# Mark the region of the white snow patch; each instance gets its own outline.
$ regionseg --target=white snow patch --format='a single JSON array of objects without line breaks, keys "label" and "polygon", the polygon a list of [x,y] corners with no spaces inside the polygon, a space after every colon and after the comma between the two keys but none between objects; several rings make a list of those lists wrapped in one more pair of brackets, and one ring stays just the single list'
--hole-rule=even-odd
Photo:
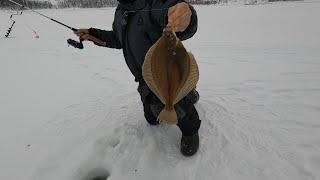
[{"label": "white snow patch", "polygon": [[[197,88],[202,96],[197,106],[202,123],[200,132],[201,144],[199,152],[191,158],[183,157],[179,151],[180,132],[176,126],[166,126],[150,127],[144,120],[141,102],[131,75],[125,64],[121,51],[97,47],[87,42],[83,51],[67,47],[65,39],[73,37],[72,32],[30,12],[16,18],[17,22],[10,39],[0,38],[0,179],[61,180],[85,180],[94,175],[104,174],[109,175],[108,180],[133,179],[142,180],[173,179],[196,180],[222,179],[291,179],[320,179],[320,102],[320,46],[319,3],[290,2],[251,6],[197,6],[199,21],[199,30],[195,37],[185,42],[187,48],[195,54],[200,67],[201,78]],[[104,29],[110,29],[114,12],[113,7],[102,9],[88,9],[42,10],[40,11],[75,27],[96,27]],[[8,11],[0,11],[0,33],[4,35],[7,28],[10,24]],[[34,38],[31,30],[36,30],[40,36],[39,40]]]}]

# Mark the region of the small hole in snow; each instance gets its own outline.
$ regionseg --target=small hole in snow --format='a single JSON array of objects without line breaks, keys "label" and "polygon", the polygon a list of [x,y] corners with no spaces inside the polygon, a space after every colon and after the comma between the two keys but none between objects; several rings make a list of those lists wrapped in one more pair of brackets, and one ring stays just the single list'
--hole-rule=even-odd
[{"label": "small hole in snow", "polygon": [[96,168],[92,170],[91,170],[87,175],[85,179],[86,180],[107,180],[109,178],[110,174],[108,170],[101,168]]}]

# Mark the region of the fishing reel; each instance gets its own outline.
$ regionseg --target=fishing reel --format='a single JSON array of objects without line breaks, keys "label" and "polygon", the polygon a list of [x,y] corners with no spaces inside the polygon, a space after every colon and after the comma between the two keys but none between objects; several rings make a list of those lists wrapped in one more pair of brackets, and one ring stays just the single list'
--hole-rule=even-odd
[{"label": "fishing reel", "polygon": [[67,41],[68,45],[72,46],[79,49],[83,49],[84,47],[82,41],[83,43],[83,39],[79,38],[79,41],[77,41],[72,39],[68,39]]}]

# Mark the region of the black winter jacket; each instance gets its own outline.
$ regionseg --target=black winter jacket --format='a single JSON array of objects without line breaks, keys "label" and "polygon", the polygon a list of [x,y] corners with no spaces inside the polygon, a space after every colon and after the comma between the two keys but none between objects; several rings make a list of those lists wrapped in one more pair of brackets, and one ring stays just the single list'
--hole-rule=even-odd
[{"label": "black winter jacket", "polygon": [[[180,2],[184,2],[181,0],[136,0],[131,3],[125,3],[121,1],[120,2],[116,9],[113,25],[111,31],[102,30],[94,28],[89,28],[89,34],[98,38],[106,42],[106,46],[110,48],[123,49],[124,58],[130,70],[135,77],[136,82],[142,80],[142,72],[141,68],[146,54],[150,47],[160,38],[167,23],[167,18],[168,8]],[[197,17],[196,12],[193,7],[190,6],[192,11],[192,15],[190,24],[184,32],[176,33],[181,40],[185,40],[193,36],[197,30]]]}]

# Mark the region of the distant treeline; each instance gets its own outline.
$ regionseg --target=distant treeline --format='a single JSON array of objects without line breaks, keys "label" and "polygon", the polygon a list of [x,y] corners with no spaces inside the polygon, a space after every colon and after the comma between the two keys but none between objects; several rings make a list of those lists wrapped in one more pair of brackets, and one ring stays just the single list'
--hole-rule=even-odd
[{"label": "distant treeline", "polygon": [[[117,0],[60,0],[59,2],[58,0],[57,7],[60,8],[68,8],[73,7],[84,8],[88,8],[105,7],[112,7],[117,6],[118,3]],[[193,4],[215,4],[222,0],[186,0],[189,2]]]},{"label": "distant treeline", "polygon": [[69,8],[73,7],[82,8],[91,8],[108,7],[113,7],[117,5],[117,0],[60,0],[59,2],[58,0],[57,7],[60,8]]},{"label": "distant treeline", "polygon": [[[27,6],[33,9],[44,9],[53,8],[54,6],[51,2],[47,1],[43,1],[29,0],[14,0],[19,3]],[[6,0],[1,0],[0,3],[0,8],[9,9],[19,9],[19,6],[16,5]]]},{"label": "distant treeline", "polygon": [[302,0],[269,0],[269,2],[283,1],[304,1]]},{"label": "distant treeline", "polygon": [[[53,5],[52,3],[48,1],[26,0],[14,0],[17,2],[27,6],[33,9],[37,9],[58,8],[70,8],[74,7],[79,8],[90,8],[109,7],[113,7],[117,5],[117,0],[57,0],[57,4]],[[260,1],[268,2],[281,1],[296,1],[294,0],[185,0],[193,4],[217,4],[224,3],[241,1],[246,3],[250,2],[250,4],[254,4]],[[1,0],[0,3],[0,8],[9,9],[19,9],[19,6],[16,5],[6,0]]]}]

